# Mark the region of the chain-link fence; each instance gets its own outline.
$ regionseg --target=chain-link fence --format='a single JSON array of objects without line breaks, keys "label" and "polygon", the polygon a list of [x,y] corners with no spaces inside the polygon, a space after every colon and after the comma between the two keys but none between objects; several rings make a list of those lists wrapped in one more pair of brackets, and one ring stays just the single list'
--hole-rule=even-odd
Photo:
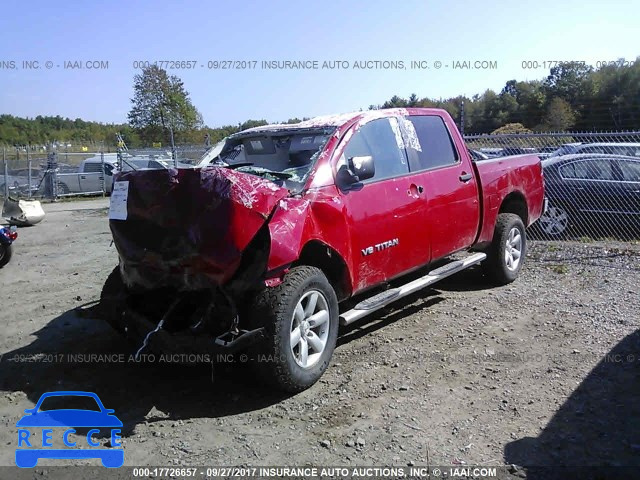
[{"label": "chain-link fence", "polygon": [[104,195],[110,191],[111,182],[109,164],[115,164],[116,153],[108,153],[103,150],[75,152],[68,149],[59,150],[49,147],[45,148],[17,147],[2,148],[2,169],[0,173],[0,195],[4,197],[21,198],[42,198],[55,199],[76,195]]},{"label": "chain-link fence", "polygon": [[114,172],[120,169],[126,170],[137,169],[156,169],[176,167],[189,167],[197,164],[206,149],[202,146],[178,146],[174,148],[151,148],[131,150],[124,148],[105,147],[98,145],[96,150],[90,150],[88,146],[66,144],[62,145],[3,147],[0,152],[0,197],[49,199],[53,200],[74,196],[108,195],[111,191]]},{"label": "chain-link fence", "polygon": [[625,240],[640,238],[640,132],[609,132],[602,133],[507,134],[503,135],[475,135],[465,137],[470,152],[477,162],[496,160],[512,155],[535,154],[541,158],[545,177],[546,195],[549,203],[547,211],[530,230],[530,237],[536,239],[593,239],[597,238]]},{"label": "chain-link fence", "polygon": [[122,148],[118,151],[116,168],[126,171],[128,170],[174,168],[182,168],[192,167],[198,164],[208,147],[189,145],[183,145],[172,148],[146,148],[132,149]]}]

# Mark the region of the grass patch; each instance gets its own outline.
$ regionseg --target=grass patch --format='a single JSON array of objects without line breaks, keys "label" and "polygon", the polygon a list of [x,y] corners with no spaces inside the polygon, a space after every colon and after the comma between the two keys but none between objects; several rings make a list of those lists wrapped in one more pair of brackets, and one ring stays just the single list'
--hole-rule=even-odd
[{"label": "grass patch", "polygon": [[558,274],[564,274],[568,273],[569,269],[567,265],[561,264],[559,265],[554,265],[550,267],[551,271],[552,271]]}]

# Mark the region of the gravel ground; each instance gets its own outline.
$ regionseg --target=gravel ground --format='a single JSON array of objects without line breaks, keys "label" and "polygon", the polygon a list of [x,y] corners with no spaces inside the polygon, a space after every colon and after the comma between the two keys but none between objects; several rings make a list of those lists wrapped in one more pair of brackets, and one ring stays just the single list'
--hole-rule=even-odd
[{"label": "gravel ground", "polygon": [[[12,262],[0,272],[1,286],[0,415],[5,428],[0,429],[0,465],[13,465],[17,441],[15,424],[26,408],[31,408],[43,392],[54,390],[84,390],[96,392],[124,423],[125,465],[521,465],[640,465],[640,318],[640,244],[631,242],[532,242],[523,274],[513,285],[490,289],[478,269],[470,269],[401,302],[342,332],[331,366],[315,387],[291,397],[265,390],[241,360],[213,367],[206,363],[178,364],[172,361],[128,362],[130,352],[114,332],[91,314],[88,303],[97,300],[102,284],[117,261],[106,218],[106,199],[44,205],[48,217],[38,226],[20,229]],[[524,470],[512,469],[515,477]]]}]

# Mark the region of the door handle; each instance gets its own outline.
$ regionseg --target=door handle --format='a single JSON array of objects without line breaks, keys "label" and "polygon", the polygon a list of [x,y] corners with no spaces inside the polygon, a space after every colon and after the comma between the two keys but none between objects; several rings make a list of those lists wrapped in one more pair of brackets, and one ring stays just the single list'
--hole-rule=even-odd
[{"label": "door handle", "polygon": [[86,176],[82,175],[81,174],[80,179],[86,179]]},{"label": "door handle", "polygon": [[472,175],[471,173],[461,172],[463,173],[459,176],[459,180],[462,182],[467,182],[471,180],[472,179]]},{"label": "door handle", "polygon": [[421,194],[422,194],[424,190],[423,186],[417,185],[416,185],[412,183],[409,188],[407,192],[408,195],[412,197],[416,198]]}]

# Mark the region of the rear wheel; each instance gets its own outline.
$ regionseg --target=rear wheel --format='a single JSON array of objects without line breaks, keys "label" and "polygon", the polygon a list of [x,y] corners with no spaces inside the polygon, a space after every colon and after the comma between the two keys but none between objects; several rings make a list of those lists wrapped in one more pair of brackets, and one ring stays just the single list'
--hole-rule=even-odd
[{"label": "rear wheel", "polygon": [[513,282],[517,277],[522,267],[526,250],[526,237],[524,224],[518,215],[509,213],[503,213],[498,215],[492,243],[487,252],[487,259],[482,263],[486,274],[497,284],[502,285]]},{"label": "rear wheel", "polygon": [[254,348],[254,364],[265,379],[277,388],[291,392],[299,392],[313,385],[322,375],[328,366],[336,344],[338,329],[338,301],[335,293],[321,269],[302,265],[291,270],[279,286],[264,290],[258,297],[252,314],[254,318],[253,323],[265,327],[265,341]]},{"label": "rear wheel", "polygon": [[550,205],[545,213],[544,212],[538,221],[538,226],[544,235],[551,237],[559,237],[566,233],[569,227],[569,214],[566,209],[560,206]]},{"label": "rear wheel", "polygon": [[69,194],[70,193],[69,189],[67,185],[63,183],[58,183],[57,189],[57,193],[61,195]]},{"label": "rear wheel", "polygon": [[7,264],[10,260],[12,256],[12,245],[6,245],[2,244],[4,245],[0,245],[0,268],[1,268]]}]

